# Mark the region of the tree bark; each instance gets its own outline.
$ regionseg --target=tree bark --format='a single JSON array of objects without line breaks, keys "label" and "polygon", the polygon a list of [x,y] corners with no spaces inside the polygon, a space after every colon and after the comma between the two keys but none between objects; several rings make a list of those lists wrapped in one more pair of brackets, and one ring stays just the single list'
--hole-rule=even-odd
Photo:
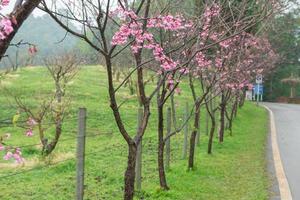
[{"label": "tree bark", "polygon": [[242,93],[241,98],[240,96],[239,107],[242,108],[244,106],[246,94],[246,90],[243,90]]},{"label": "tree bark", "polygon": [[195,154],[196,138],[199,128],[200,112],[200,108],[201,102],[197,102],[195,106],[196,106],[194,121],[194,127],[191,135],[190,142],[190,149],[189,156],[188,169],[190,170],[194,168],[194,160]]},{"label": "tree bark", "polygon": [[127,167],[124,177],[125,175],[125,180],[124,178],[125,183],[124,196],[124,200],[132,200],[134,196],[134,189],[135,177],[135,173],[136,157],[137,149],[135,144],[132,144],[128,146],[128,156]]},{"label": "tree bark", "polygon": [[[209,106],[207,102],[206,105],[205,103],[206,107],[206,108],[209,115],[211,119],[211,127],[209,136],[208,147],[208,154],[211,154],[212,153],[212,149],[214,134],[216,125],[215,114],[216,109],[212,108],[210,104]],[[210,109],[211,107],[211,111]]]},{"label": "tree bark", "polygon": [[222,143],[224,142],[224,138],[225,122],[225,105],[222,104],[221,106],[220,117],[220,122],[219,137],[219,142]]},{"label": "tree bark", "polygon": [[58,122],[56,122],[55,134],[55,138],[51,141],[52,142],[48,144],[44,147],[44,151],[43,154],[46,155],[46,156],[51,154],[54,150],[58,142],[62,132],[62,122],[60,118]]},{"label": "tree bark", "polygon": [[215,129],[216,124],[215,122],[215,118],[213,117],[212,116],[211,121],[212,124],[209,137],[208,148],[208,154],[211,154],[212,152],[213,141]]},{"label": "tree bark", "polygon": [[226,104],[224,95],[222,93],[222,97],[220,107],[220,122],[219,137],[219,142],[222,143],[223,143],[224,139],[225,122],[225,114]]},{"label": "tree bark", "polygon": [[[169,188],[167,184],[165,171],[164,160],[164,149],[165,145],[164,140],[164,131],[163,133],[164,127],[164,122],[163,111],[163,107],[162,105],[158,105],[158,138],[159,142],[158,147],[158,169],[159,173],[160,187],[165,190],[169,190]],[[157,103],[160,104],[160,102]]]}]

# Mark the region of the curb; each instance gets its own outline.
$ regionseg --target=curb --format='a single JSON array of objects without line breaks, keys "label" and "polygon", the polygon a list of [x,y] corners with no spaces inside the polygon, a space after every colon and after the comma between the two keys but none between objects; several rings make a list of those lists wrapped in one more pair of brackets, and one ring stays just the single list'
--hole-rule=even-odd
[{"label": "curb", "polygon": [[277,139],[277,135],[275,123],[274,116],[273,112],[267,106],[263,105],[262,106],[267,110],[268,110],[270,118],[270,123],[271,141],[272,151],[274,163],[275,170],[278,183],[279,187],[281,200],[291,200],[293,199],[291,193],[288,181],[286,177],[285,172],[283,167],[279,149]]}]

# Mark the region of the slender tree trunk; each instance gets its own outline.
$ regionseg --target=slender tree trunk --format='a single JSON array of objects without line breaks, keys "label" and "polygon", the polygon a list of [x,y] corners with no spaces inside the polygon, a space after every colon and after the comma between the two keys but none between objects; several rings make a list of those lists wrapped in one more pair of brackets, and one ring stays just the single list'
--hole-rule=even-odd
[{"label": "slender tree trunk", "polygon": [[59,84],[60,83],[56,83],[56,99],[58,103],[59,107],[57,112],[56,110],[55,123],[55,136],[53,140],[49,143],[46,144],[46,146],[44,146],[44,155],[48,156],[49,155],[53,152],[56,147],[57,144],[62,133],[62,111],[61,104],[63,96],[63,93],[61,88]]},{"label": "slender tree trunk", "polygon": [[195,145],[196,143],[196,136],[199,129],[200,112],[200,108],[201,102],[196,102],[195,116],[194,119],[194,127],[191,135],[190,142],[190,148],[189,155],[188,168],[189,170],[194,168]]},{"label": "slender tree trunk", "polygon": [[43,147],[42,151],[42,155],[44,155],[45,150],[47,146],[48,141],[47,140],[44,135],[44,132],[41,122],[38,122],[38,126],[39,136],[41,143]]},{"label": "slender tree trunk", "polygon": [[211,118],[211,124],[212,122],[211,126],[209,138],[208,147],[208,154],[211,154],[212,152],[213,141],[215,129],[216,123],[215,124],[215,119],[212,115]]},{"label": "slender tree trunk", "polygon": [[207,137],[209,134],[209,114],[206,110],[206,118],[205,116],[206,123],[205,121],[206,124],[206,128],[205,126],[206,132]]},{"label": "slender tree trunk", "polygon": [[55,138],[50,142],[52,143],[47,144],[45,148],[45,155],[50,155],[54,150],[58,142],[62,132],[62,122],[60,118],[59,121],[56,122]]},{"label": "slender tree trunk", "polygon": [[158,163],[159,173],[160,187],[164,190],[169,190],[169,186],[168,188],[166,177],[164,163],[164,147],[165,147],[164,143],[160,143],[162,144],[159,144],[158,155]]},{"label": "slender tree trunk", "polygon": [[208,154],[211,154],[212,152],[213,141],[216,124],[215,117],[215,109],[211,107],[210,102],[206,102],[206,108],[209,115],[211,119],[211,125],[209,137],[208,146]]},{"label": "slender tree trunk", "polygon": [[[133,200],[134,192],[135,175],[136,155],[137,148],[138,142],[135,142],[130,136],[124,127],[115,96],[115,92],[113,83],[112,68],[111,57],[107,55],[105,59],[107,70],[108,84],[109,88],[110,106],[113,112],[114,118],[120,132],[123,137],[126,141],[128,145],[128,154],[127,167],[126,171],[124,175],[124,184],[125,182],[124,191],[124,200]],[[144,107],[144,112],[143,121],[140,123],[142,124],[138,131],[141,133],[143,133],[147,125],[148,119],[150,114],[148,111],[148,105]],[[138,138],[142,139],[143,134],[138,134]],[[105,39],[102,41],[106,41]]]},{"label": "slender tree trunk", "polygon": [[[163,133],[164,127],[164,122],[163,111],[163,107],[162,105],[158,105],[158,138],[159,142],[158,147],[158,168],[160,184],[160,187],[165,190],[169,190],[169,188],[167,184],[165,171],[164,160],[164,149],[165,145],[164,140],[164,131]],[[157,103],[160,104],[160,102]]]},{"label": "slender tree trunk", "polygon": [[226,105],[224,97],[224,95],[222,95],[222,100],[220,101],[222,101],[220,105],[220,122],[219,137],[219,142],[222,143],[223,143],[224,139],[225,122],[225,113]]},{"label": "slender tree trunk", "polygon": [[245,102],[246,90],[244,90],[243,89],[242,94],[240,98],[239,107],[242,108],[243,107]]},{"label": "slender tree trunk", "polygon": [[197,123],[199,123],[196,136],[196,145],[199,146],[200,144],[200,133],[201,135],[200,131],[201,121],[200,123],[201,113],[201,107],[199,110],[199,115],[198,113],[199,117],[199,122]]},{"label": "slender tree trunk", "polygon": [[233,108],[232,113],[233,111],[233,117],[236,118],[237,117],[238,103],[238,98],[236,98]]},{"label": "slender tree trunk", "polygon": [[134,189],[135,177],[135,173],[136,157],[137,149],[135,144],[130,144],[128,147],[128,156],[127,167],[124,177],[125,175],[125,183],[124,196],[124,200],[132,200],[134,196]]},{"label": "slender tree trunk", "polygon": [[230,136],[232,136],[232,128],[231,130],[232,127],[232,123],[231,125],[232,121],[231,115],[229,115],[227,107],[225,110],[226,122],[226,130],[229,130]]}]

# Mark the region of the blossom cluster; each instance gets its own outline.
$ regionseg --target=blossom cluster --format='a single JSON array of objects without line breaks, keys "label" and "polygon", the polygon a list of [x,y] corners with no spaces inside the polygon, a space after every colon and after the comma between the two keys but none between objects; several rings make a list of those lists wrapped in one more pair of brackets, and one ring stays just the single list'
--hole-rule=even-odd
[{"label": "blossom cluster", "polygon": [[[213,19],[214,18],[219,16],[221,11],[221,9],[219,5],[218,4],[214,4],[211,6],[206,7],[205,11],[203,16],[204,16],[203,28],[202,28],[203,30],[200,35],[203,38],[207,38],[209,36],[209,32]],[[217,36],[215,35],[214,35],[215,37]]]},{"label": "blossom cluster", "polygon": [[26,136],[29,137],[33,136],[33,129],[35,125],[36,127],[37,123],[33,118],[29,117],[27,121],[28,128],[26,132],[25,133]]},{"label": "blossom cluster", "polygon": [[[8,161],[9,160],[15,160],[16,163],[22,163],[25,161],[23,157],[22,158],[22,153],[21,148],[17,147],[8,146],[4,144],[4,141],[8,140],[11,136],[11,134],[7,133],[4,136],[0,137],[0,151],[5,151],[5,155],[4,155],[3,159]],[[33,118],[29,117],[26,123],[28,127],[28,128],[25,132],[25,136],[29,137],[33,136],[33,129],[37,124],[37,123]]]},{"label": "blossom cluster", "polygon": [[17,163],[19,164],[24,162],[25,161],[23,157],[22,158],[22,153],[20,148],[16,148],[12,151],[7,151],[3,158],[5,160],[9,160],[14,159],[16,162]]},{"label": "blossom cluster", "polygon": [[159,62],[162,69],[167,71],[175,69],[179,63],[168,56],[164,52],[164,50],[161,45],[157,43],[154,39],[154,35],[150,32],[143,29],[143,23],[140,21],[147,21],[147,28],[153,28],[162,29],[166,31],[171,31],[175,32],[179,31],[184,30],[191,26],[191,22],[184,24],[185,20],[180,16],[174,16],[170,15],[164,16],[158,16],[154,18],[144,19],[140,18],[132,11],[125,10],[121,8],[117,8],[118,11],[122,11],[122,14],[119,14],[124,22],[121,26],[119,30],[113,36],[111,44],[114,45],[123,45],[127,44],[129,39],[132,39],[131,45],[131,49],[134,54],[138,53],[140,49],[144,48],[152,50],[155,60]]},{"label": "blossom cluster", "polygon": [[15,162],[19,164],[24,162],[24,158],[22,157],[22,153],[20,148],[18,148],[8,147],[4,145],[4,141],[9,139],[12,136],[8,133],[5,134],[5,135],[0,138],[0,151],[5,151],[5,155],[3,157],[4,160],[15,160]]},{"label": "blossom cluster", "polygon": [[[16,26],[17,22],[14,16],[12,17],[2,17],[0,20],[0,40],[3,40],[7,38],[14,30],[13,25],[15,24]],[[9,0],[1,0],[0,5],[0,9],[5,6],[8,6],[10,2]]]}]

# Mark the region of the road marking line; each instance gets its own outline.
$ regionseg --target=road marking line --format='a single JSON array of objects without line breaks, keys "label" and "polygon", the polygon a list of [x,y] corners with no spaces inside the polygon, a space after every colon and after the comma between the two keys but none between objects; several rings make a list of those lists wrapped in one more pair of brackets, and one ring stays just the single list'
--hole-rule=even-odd
[{"label": "road marking line", "polygon": [[288,181],[287,180],[283,166],[279,150],[277,139],[277,135],[275,123],[274,116],[273,112],[267,106],[263,105],[269,112],[270,118],[270,122],[271,140],[272,150],[274,162],[275,169],[276,175],[278,181],[281,199],[282,200],[292,200],[292,197]]}]

